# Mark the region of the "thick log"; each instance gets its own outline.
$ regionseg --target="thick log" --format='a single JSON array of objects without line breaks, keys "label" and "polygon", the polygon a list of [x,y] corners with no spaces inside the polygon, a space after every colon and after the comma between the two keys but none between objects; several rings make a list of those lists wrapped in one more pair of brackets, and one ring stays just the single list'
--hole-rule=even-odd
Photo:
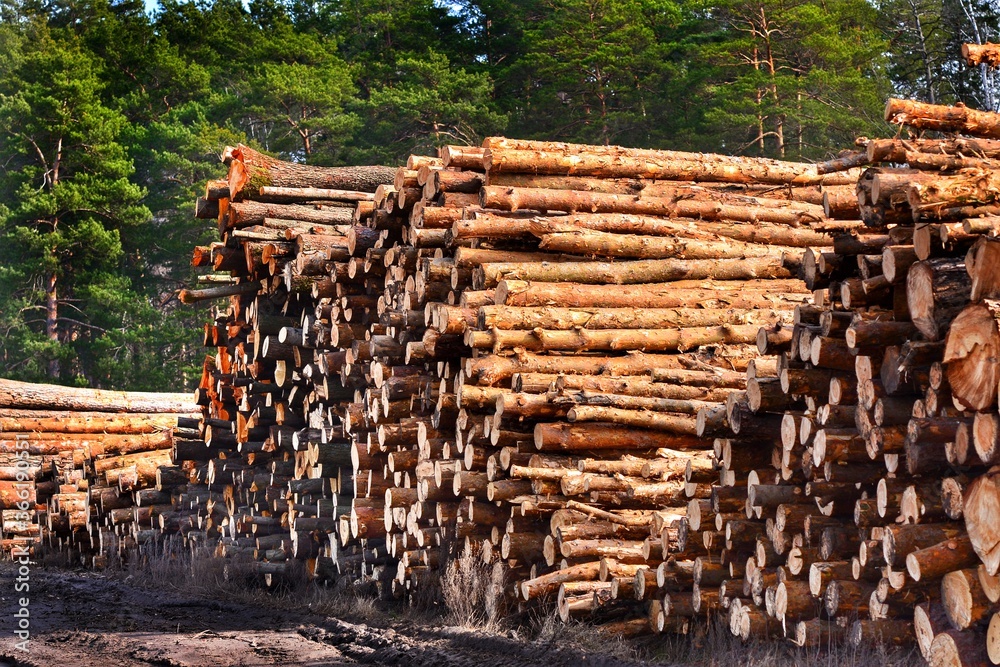
[{"label": "thick log", "polygon": [[954,628],[958,630],[964,630],[987,615],[993,605],[986,596],[979,582],[976,567],[946,573],[941,582],[941,593],[942,603],[949,620]]},{"label": "thick log", "polygon": [[916,183],[910,188],[908,201],[916,219],[919,214],[925,211],[941,210],[968,206],[979,207],[995,205],[1000,198],[1000,179],[996,178],[992,169],[970,168],[953,175],[940,176],[935,180],[924,183]]},{"label": "thick log", "polygon": [[4,415],[5,410],[0,410],[0,432],[88,433],[127,434],[154,433],[177,426],[177,416],[168,414],[144,414],[128,413],[124,414],[95,412],[79,412],[71,413],[48,411],[37,411],[38,416],[10,417]]},{"label": "thick log", "polygon": [[[985,65],[991,68],[995,68],[1000,67],[1000,45],[989,43],[984,44],[968,43],[963,43],[961,49],[961,55],[968,65],[972,66]],[[1000,664],[1000,662],[993,660],[993,664]]]},{"label": "thick log", "polygon": [[907,275],[906,297],[912,322],[927,340],[939,340],[947,330],[951,322],[968,303],[971,291],[971,282],[968,277],[964,261],[952,258],[938,258],[912,264]]},{"label": "thick log", "polygon": [[884,115],[886,121],[896,124],[905,125],[919,129],[968,134],[977,137],[991,138],[995,139],[1000,138],[1000,116],[994,113],[974,110],[964,106],[949,106],[929,104],[915,101],[890,98],[887,102]]},{"label": "thick log", "polygon": [[609,154],[589,151],[573,153],[556,148],[551,150],[523,150],[503,148],[490,148],[485,151],[483,160],[488,175],[507,172],[572,175],[609,178],[646,178],[664,180],[805,185],[821,183],[832,184],[846,182],[856,174],[852,172],[842,172],[847,177],[838,179],[823,177],[812,164],[783,162],[758,158],[725,157],[717,156],[718,161],[706,160],[703,154],[648,151],[639,155],[632,153]]},{"label": "thick log", "polygon": [[231,197],[235,200],[253,197],[258,194],[261,187],[270,187],[316,188],[374,192],[379,185],[393,184],[396,170],[390,167],[369,166],[351,167],[319,167],[282,161],[265,155],[241,144],[232,151],[228,180]]},{"label": "thick log", "polygon": [[484,355],[466,360],[464,369],[467,378],[480,385],[495,385],[505,381],[516,373],[557,373],[587,375],[626,376],[647,375],[652,369],[682,369],[681,358],[676,355],[658,355],[634,353],[624,356],[558,356],[538,355],[528,352],[514,356]]},{"label": "thick log", "polygon": [[988,575],[996,575],[1000,569],[1000,531],[997,527],[996,517],[1000,511],[1000,468],[995,467],[987,473],[974,480],[966,489],[963,511],[965,526],[974,549],[982,561]]},{"label": "thick log", "polygon": [[914,581],[933,580],[953,571],[975,566],[978,560],[970,539],[966,536],[962,536],[907,554],[906,563],[907,572]]},{"label": "thick log", "polygon": [[689,449],[705,449],[711,444],[696,436],[690,435],[677,435],[672,433],[634,428],[615,424],[595,422],[573,424],[561,423],[537,423],[534,428],[534,446],[540,451],[584,451],[588,450],[625,449],[645,450],[663,448],[684,450]]},{"label": "thick log", "polygon": [[682,259],[714,259],[750,257],[780,257],[786,253],[794,252],[793,248],[774,245],[755,244],[732,240],[710,241],[658,236],[642,236],[627,234],[614,234],[589,230],[570,230],[543,234],[539,236],[539,248],[546,251],[588,256],[637,259],[658,259],[664,257],[672,257]]},{"label": "thick log", "polygon": [[667,219],[661,217],[625,214],[603,214],[581,213],[549,217],[541,216],[515,218],[489,213],[475,213],[472,219],[456,221],[452,227],[453,237],[457,239],[476,238],[521,238],[570,229],[590,230],[607,233],[686,238],[713,241],[726,238],[753,244],[770,244],[789,247],[823,247],[830,244],[830,236],[810,229],[768,224],[739,225],[701,220]]},{"label": "thick log", "polygon": [[688,308],[665,309],[653,308],[595,308],[591,309],[546,307],[524,308],[505,306],[486,306],[479,309],[478,324],[479,329],[524,330],[542,329],[567,330],[578,328],[591,329],[641,329],[707,327],[724,324],[736,324],[766,326],[790,320],[790,313],[771,310]]},{"label": "thick log", "polygon": [[1000,158],[1000,141],[982,140],[962,137],[943,139],[876,139],[868,141],[867,148],[869,159],[873,162],[886,162],[901,163],[906,162],[906,153],[919,153],[939,155],[972,155],[984,158]]},{"label": "thick log", "polygon": [[988,300],[965,307],[954,319],[947,335],[944,357],[947,379],[956,405],[976,411],[984,411],[996,405],[1000,370],[1000,302]]},{"label": "thick log", "polygon": [[154,413],[176,413],[189,414],[199,411],[190,395],[182,394],[114,391],[110,390],[86,389],[27,383],[12,380],[0,379],[0,408],[26,408],[48,410]]},{"label": "thick log", "polygon": [[988,664],[985,639],[981,632],[966,632],[950,629],[935,636],[928,653],[927,662],[934,667],[979,667]]},{"label": "thick log", "polygon": [[972,280],[972,286],[970,298],[975,301],[1000,297],[1000,277],[995,269],[997,263],[1000,259],[1000,239],[984,238],[979,239],[967,256],[966,268]]},{"label": "thick log", "polygon": [[650,352],[683,351],[705,345],[722,344],[755,344],[759,328],[757,325],[724,325],[715,327],[704,327],[677,329],[609,329],[601,330],[579,329],[567,331],[537,329],[530,331],[507,331],[495,329],[491,331],[470,331],[466,333],[465,344],[475,349],[490,349],[495,351],[519,348],[532,351],[639,350]]},{"label": "thick log", "polygon": [[249,282],[231,285],[223,285],[201,289],[183,289],[179,291],[178,297],[181,302],[189,305],[201,301],[218,299],[232,296],[256,294],[261,288],[260,282]]},{"label": "thick log", "polygon": [[332,207],[320,208],[313,206],[269,203],[253,201],[231,203],[228,212],[228,229],[237,229],[264,224],[265,219],[293,220],[302,223],[334,226],[351,224],[353,217],[352,209],[345,207]]}]

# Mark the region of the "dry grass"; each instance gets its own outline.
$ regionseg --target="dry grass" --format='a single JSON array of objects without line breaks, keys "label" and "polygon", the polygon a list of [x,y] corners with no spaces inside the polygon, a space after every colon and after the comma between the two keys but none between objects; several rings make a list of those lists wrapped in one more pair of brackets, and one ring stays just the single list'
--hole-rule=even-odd
[{"label": "dry grass", "polygon": [[343,580],[327,587],[308,582],[301,566],[294,564],[279,586],[266,588],[252,560],[214,558],[209,550],[190,551],[175,538],[142,547],[124,562],[107,570],[140,588],[173,590],[181,594],[227,600],[271,608],[306,610],[332,617],[384,627],[403,620],[422,625],[448,623],[487,634],[503,634],[515,640],[552,645],[618,661],[634,661],[660,665],[695,667],[907,667],[925,664],[916,649],[909,650],[880,646],[851,647],[843,643],[819,648],[798,648],[786,642],[761,640],[744,643],[730,633],[726,624],[715,622],[689,635],[652,635],[632,641],[597,633],[586,620],[562,623],[548,607],[512,617],[504,592],[506,585],[503,569],[484,564],[476,554],[466,553],[447,562],[440,577],[420,582],[408,605],[386,600],[384,588],[374,579],[358,582]]},{"label": "dry grass", "polygon": [[647,638],[637,642],[638,656],[658,664],[703,667],[915,667],[925,665],[917,649],[899,649],[882,645],[853,647],[844,642],[822,647],[800,648],[780,639],[743,642],[731,634],[726,624],[719,621],[709,624],[704,632],[688,636],[664,635]]},{"label": "dry grass", "polygon": [[485,564],[475,553],[465,550],[460,556],[449,561],[444,568],[440,583],[441,595],[450,620],[458,626],[493,633],[501,631],[504,620],[506,579],[503,568]]}]

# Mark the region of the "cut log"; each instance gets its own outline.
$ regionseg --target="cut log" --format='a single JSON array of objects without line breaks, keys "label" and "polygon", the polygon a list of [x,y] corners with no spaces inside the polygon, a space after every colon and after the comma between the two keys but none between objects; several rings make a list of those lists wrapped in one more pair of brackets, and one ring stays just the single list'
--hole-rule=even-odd
[{"label": "cut log", "polygon": [[618,287],[601,284],[592,285],[569,282],[545,282],[505,279],[498,282],[495,293],[497,304],[524,307],[550,306],[614,308],[621,307],[676,308],[698,304],[703,308],[724,309],[785,308],[805,301],[808,297],[804,290],[798,291],[800,285],[785,285],[791,281],[777,280],[709,282],[706,287],[699,287],[693,280],[672,283],[636,284],[633,289],[623,290]]},{"label": "cut log", "polygon": [[907,302],[912,322],[927,340],[939,340],[947,330],[951,322],[968,303],[971,291],[971,282],[968,278],[964,261],[952,258],[939,258],[915,263],[909,269],[906,288]]},{"label": "cut log", "polygon": [[958,630],[964,630],[987,615],[992,605],[979,583],[976,567],[954,571],[945,575],[941,582],[941,594],[943,607],[953,627]]},{"label": "cut log", "polygon": [[[985,65],[991,68],[995,68],[1000,67],[1000,45],[989,43],[983,44],[967,43],[963,43],[961,49],[961,53],[967,64],[971,66]],[[991,659],[994,664],[1000,664],[999,660],[992,660],[992,654]]]},{"label": "cut log", "polygon": [[1000,569],[1000,530],[997,526],[996,517],[1000,515],[1000,467],[995,467],[987,473],[974,480],[966,490],[963,512],[966,528],[974,549],[982,561],[988,575],[996,575]]},{"label": "cut log", "polygon": [[496,187],[487,186],[480,191],[480,205],[485,208],[513,211],[522,210],[612,213],[721,220],[738,222],[783,224],[797,226],[824,219],[825,215],[821,206],[802,204],[793,206],[762,206],[729,204],[670,197],[652,197],[560,190]]},{"label": "cut log", "polygon": [[486,263],[477,269],[474,279],[474,288],[479,289],[494,288],[502,279],[514,279],[532,281],[595,284],[637,284],[686,280],[752,280],[762,278],[791,279],[797,270],[794,258],[751,258],[739,260],[676,260],[672,259],[644,260],[614,263],[594,262],[559,263],[537,262],[505,263]]},{"label": "cut log", "polygon": [[706,160],[703,154],[647,151],[640,156],[627,154],[613,155],[590,152],[573,153],[556,150],[522,150],[503,148],[488,148],[482,158],[488,175],[507,172],[572,175],[609,178],[646,178],[662,180],[781,184],[804,185],[819,183],[833,184],[847,182],[855,173],[841,172],[847,176],[839,179],[823,177],[812,164],[783,162],[758,158],[724,158],[718,161]]},{"label": "cut log", "polygon": [[998,322],[1000,318],[1000,302],[988,300],[965,307],[955,318],[948,332],[944,356],[947,377],[956,405],[965,409],[984,411],[997,405],[998,380],[1000,382],[1000,332]]},{"label": "cut log", "polygon": [[984,138],[1000,138],[1000,117],[996,113],[973,110],[962,105],[956,106],[935,105],[915,101],[890,98],[885,108],[885,120],[891,123],[908,126],[923,130],[931,130],[943,132],[956,132]]},{"label": "cut log", "polygon": [[238,200],[259,194],[259,188],[267,186],[300,188],[304,187],[374,192],[379,185],[393,184],[396,170],[390,167],[319,167],[282,161],[267,156],[241,144],[233,150],[228,178],[229,190],[233,199]]}]

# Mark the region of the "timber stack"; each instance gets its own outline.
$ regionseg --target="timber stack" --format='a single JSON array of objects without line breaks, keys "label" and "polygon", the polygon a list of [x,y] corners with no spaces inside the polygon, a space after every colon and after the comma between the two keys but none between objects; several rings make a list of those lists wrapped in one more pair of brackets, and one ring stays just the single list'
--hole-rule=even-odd
[{"label": "timber stack", "polygon": [[709,502],[692,501],[686,522],[716,518],[712,540],[726,543],[701,566],[721,564],[724,573],[717,600],[727,610],[731,630],[744,638],[769,633],[784,635],[803,646],[819,646],[840,638],[905,644],[914,641],[931,665],[1000,664],[1000,532],[996,529],[1000,495],[1000,419],[997,406],[998,361],[1000,192],[994,182],[1000,144],[1000,114],[889,99],[885,119],[913,130],[945,133],[945,138],[859,140],[861,150],[845,164],[870,164],[856,185],[864,231],[834,238],[832,251],[807,253],[803,265],[814,304],[797,309],[794,327],[759,332],[761,359],[776,358],[777,378],[748,377],[745,397],[727,405],[734,426],[747,414],[774,425],[768,436],[744,442],[739,434],[716,443],[717,462],[725,471]]},{"label": "timber stack", "polygon": [[189,395],[83,389],[0,380],[0,508],[3,555],[14,559],[55,554],[65,564],[103,567],[109,558],[126,557],[135,546],[159,539],[164,518],[173,514],[172,496],[182,491],[170,456],[176,438],[195,434],[197,408]]},{"label": "timber stack", "polygon": [[[214,268],[221,285],[180,294],[186,303],[228,295],[230,303],[206,329],[207,356],[197,400],[203,406],[202,441],[177,453],[192,481],[209,485],[197,538],[216,540],[218,554],[250,557],[271,578],[297,558],[318,578],[377,578],[387,596],[410,596],[459,562],[480,561],[505,582],[510,608],[555,602],[564,618],[595,612],[611,631],[685,630],[692,618],[715,607],[709,575],[695,585],[696,556],[708,553],[701,532],[684,532],[690,498],[708,500],[718,473],[713,438],[729,428],[727,403],[746,386],[745,372],[773,378],[777,365],[755,363],[758,330],[790,324],[811,296],[799,277],[806,256],[833,250],[828,232],[861,227],[854,189],[858,172],[821,173],[843,162],[822,166],[757,159],[490,138],[482,148],[445,146],[437,159],[412,155],[406,166],[361,183],[326,179],[337,170],[277,162],[242,146],[227,151],[229,178],[210,183],[196,214],[219,221],[221,242],[195,250],[194,264]],[[770,427],[748,412],[739,426],[747,438]]]}]

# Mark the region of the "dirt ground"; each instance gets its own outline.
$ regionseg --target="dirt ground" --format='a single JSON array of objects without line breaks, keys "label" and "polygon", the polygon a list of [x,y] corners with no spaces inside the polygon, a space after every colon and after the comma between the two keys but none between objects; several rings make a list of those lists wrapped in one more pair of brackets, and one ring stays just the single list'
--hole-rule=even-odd
[{"label": "dirt ground", "polygon": [[27,652],[17,649],[14,634],[20,594],[14,591],[15,567],[7,562],[0,569],[0,667],[136,667],[141,666],[180,667],[335,666],[356,664],[442,667],[581,666],[629,667],[640,664],[568,648],[555,641],[520,642],[508,638],[434,624],[419,624],[409,620],[366,623],[324,616],[316,613],[202,598],[179,590],[145,590],[120,577],[39,567],[30,572],[30,638]]}]

